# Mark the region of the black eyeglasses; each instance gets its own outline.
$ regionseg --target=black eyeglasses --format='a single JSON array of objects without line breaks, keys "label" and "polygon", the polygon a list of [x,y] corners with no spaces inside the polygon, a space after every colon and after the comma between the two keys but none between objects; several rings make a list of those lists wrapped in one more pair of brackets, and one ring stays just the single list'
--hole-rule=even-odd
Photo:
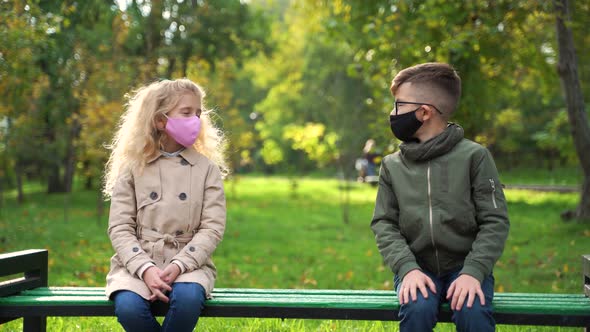
[{"label": "black eyeglasses", "polygon": [[[399,105],[407,104],[416,105],[427,105],[433,107],[439,114],[443,114],[437,107],[431,104],[425,103],[413,102],[399,101],[395,101],[394,104],[395,115],[398,115]],[[421,108],[419,107],[412,111],[413,112],[417,110]]]}]

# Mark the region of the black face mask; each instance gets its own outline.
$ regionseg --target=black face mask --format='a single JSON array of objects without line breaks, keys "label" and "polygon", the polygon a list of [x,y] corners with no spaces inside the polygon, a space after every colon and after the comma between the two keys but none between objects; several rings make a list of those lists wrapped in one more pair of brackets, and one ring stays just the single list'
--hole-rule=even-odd
[{"label": "black face mask", "polygon": [[416,114],[415,114],[417,110],[399,115],[390,115],[390,126],[393,133],[398,139],[404,142],[408,142],[413,141],[418,142],[419,140],[413,136],[422,125],[422,122],[417,119]]}]

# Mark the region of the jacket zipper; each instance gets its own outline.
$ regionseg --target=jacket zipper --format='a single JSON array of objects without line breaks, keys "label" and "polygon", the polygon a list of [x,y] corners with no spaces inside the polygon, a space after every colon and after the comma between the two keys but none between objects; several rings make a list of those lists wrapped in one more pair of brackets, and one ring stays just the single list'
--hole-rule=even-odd
[{"label": "jacket zipper", "polygon": [[435,251],[435,255],[437,266],[437,275],[440,275],[440,264],[439,260],[438,251],[436,247],[434,239],[433,224],[433,210],[432,205],[431,182],[431,175],[430,161],[428,164],[427,172],[428,194],[429,214],[429,218],[430,230],[431,240],[433,247]]},{"label": "jacket zipper", "polygon": [[492,191],[492,200],[494,208],[498,209],[497,208],[497,206],[495,198],[495,190],[496,192],[495,184],[494,180],[490,178],[489,180],[491,185]]}]

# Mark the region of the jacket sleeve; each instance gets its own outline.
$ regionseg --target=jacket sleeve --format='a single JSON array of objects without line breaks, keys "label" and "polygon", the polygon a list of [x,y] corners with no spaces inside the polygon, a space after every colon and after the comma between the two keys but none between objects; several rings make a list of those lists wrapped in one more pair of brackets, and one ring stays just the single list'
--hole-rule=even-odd
[{"label": "jacket sleeve", "polygon": [[495,164],[488,150],[481,148],[480,154],[476,154],[472,160],[471,175],[472,197],[476,210],[476,219],[479,230],[470,252],[466,257],[461,274],[467,274],[477,278],[480,282],[491,273],[494,265],[502,254],[509,230],[509,221],[506,202]]},{"label": "jacket sleeve", "polygon": [[137,225],[136,220],[137,214],[137,210],[134,181],[133,177],[130,171],[126,171],[120,175],[113,189],[110,208],[108,233],[113,247],[118,256],[130,274],[136,275],[140,268],[147,263],[153,263],[150,257],[142,248],[137,237],[136,229]]},{"label": "jacket sleeve", "polygon": [[413,253],[411,251],[404,236],[401,234],[399,224],[399,207],[397,199],[393,190],[392,181],[384,160],[381,166],[379,178],[379,184],[374,212],[371,224],[371,228],[375,235],[377,246],[383,258],[384,263],[397,275],[402,279],[409,271],[420,268]]},{"label": "jacket sleeve", "polygon": [[203,203],[201,215],[200,225],[192,239],[173,259],[181,262],[189,273],[205,264],[212,255],[223,236],[226,223],[226,204],[221,175],[217,166],[211,165],[209,169],[205,183]]}]

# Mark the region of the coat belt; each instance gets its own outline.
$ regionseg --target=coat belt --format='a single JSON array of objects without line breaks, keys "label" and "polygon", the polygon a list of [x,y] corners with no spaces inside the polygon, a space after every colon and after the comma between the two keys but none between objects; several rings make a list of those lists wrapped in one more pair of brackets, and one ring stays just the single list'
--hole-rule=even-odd
[{"label": "coat belt", "polygon": [[146,240],[151,242],[155,242],[152,250],[153,258],[156,262],[160,263],[165,261],[164,254],[164,246],[167,244],[172,244],[175,248],[179,249],[181,244],[185,245],[192,240],[194,234],[190,233],[184,233],[181,235],[174,235],[165,233],[161,233],[148,228],[138,227],[137,232],[137,237],[140,239]]}]

